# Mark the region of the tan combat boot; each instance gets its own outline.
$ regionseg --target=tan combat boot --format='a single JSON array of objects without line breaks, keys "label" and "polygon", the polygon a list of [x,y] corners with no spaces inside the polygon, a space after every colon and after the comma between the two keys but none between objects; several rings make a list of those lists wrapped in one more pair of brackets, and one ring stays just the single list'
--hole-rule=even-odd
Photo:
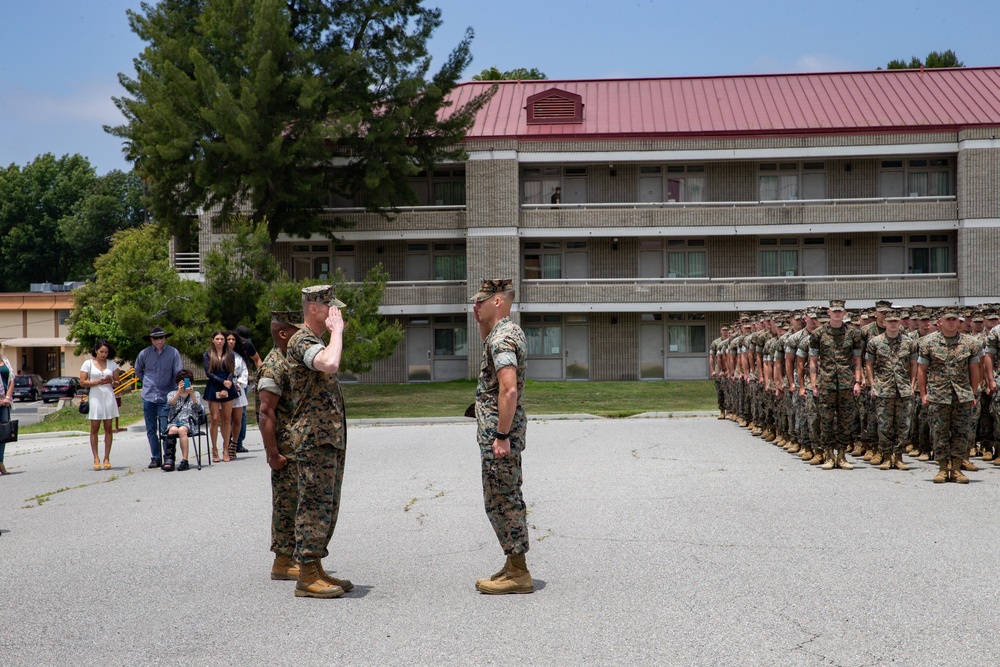
[{"label": "tan combat boot", "polygon": [[926,451],[922,452],[921,451],[918,457],[917,457],[919,462],[920,461],[925,462],[930,460],[930,453]]},{"label": "tan combat boot", "polygon": [[341,587],[333,584],[325,579],[319,561],[302,562],[299,566],[299,574],[294,593],[295,597],[333,598],[342,596],[345,592]]},{"label": "tan combat boot", "polygon": [[504,564],[498,572],[485,579],[478,579],[476,582],[476,589],[479,590],[481,584],[485,582],[498,580],[507,573],[510,568],[511,561],[511,557],[507,556]]},{"label": "tan combat boot", "polygon": [[826,470],[831,470],[835,468],[836,466],[835,450],[825,450],[823,455],[825,460],[821,466],[821,469]]},{"label": "tan combat boot", "polygon": [[801,452],[801,446],[799,442],[792,440],[786,448],[789,453],[795,454]]},{"label": "tan combat boot", "polygon": [[798,455],[801,459],[805,461],[809,461],[813,457],[813,453],[811,448],[807,447],[803,447]]},{"label": "tan combat boot", "polygon": [[323,579],[335,586],[339,586],[345,593],[355,588],[350,580],[336,578],[325,571],[320,560],[316,562],[319,563],[319,569]]},{"label": "tan combat boot", "polygon": [[768,442],[774,442],[776,438],[775,434],[772,430],[768,429],[762,432],[762,439]]},{"label": "tan combat boot", "polygon": [[951,481],[960,484],[969,484],[969,479],[962,471],[963,465],[966,461],[956,458],[952,458],[951,475]]},{"label": "tan combat boot", "polygon": [[813,457],[807,462],[811,465],[822,465],[826,461],[826,457],[822,449],[813,450]]},{"label": "tan combat boot", "polygon": [[909,466],[903,461],[903,456],[900,452],[900,454],[894,454],[892,460],[892,466],[897,469],[902,471],[909,470]]},{"label": "tan combat boot", "polygon": [[983,452],[982,461],[988,462],[993,461],[994,457],[993,448],[984,448]]},{"label": "tan combat boot", "polygon": [[517,594],[532,593],[534,590],[532,578],[526,566],[524,554],[510,556],[510,566],[507,572],[498,579],[485,581],[478,586],[479,591],[486,594]]},{"label": "tan combat boot", "polygon": [[722,420],[726,419],[726,415],[724,410],[720,409],[720,413],[718,417],[717,418],[718,420]]},{"label": "tan combat boot", "polygon": [[864,448],[863,460],[870,462],[875,455],[875,451],[869,447]]},{"label": "tan combat boot", "polygon": [[[874,466],[880,465],[883,461],[883,454],[880,452],[875,452],[870,458],[869,462]],[[888,460],[887,456],[885,459]]]},{"label": "tan combat boot", "polygon": [[740,427],[744,428],[748,427],[748,423],[744,418],[740,417],[741,418],[738,418],[737,422]]},{"label": "tan combat boot", "polygon": [[939,470],[932,480],[934,484],[946,483],[948,480],[950,468],[950,462],[946,460],[938,462]]},{"label": "tan combat boot", "polygon": [[282,554],[276,554],[271,571],[271,580],[298,580],[299,568],[291,556]]},{"label": "tan combat boot", "polygon": [[841,449],[836,451],[835,465],[839,468],[845,470],[851,470],[855,467],[846,460],[845,450]]},{"label": "tan combat boot", "polygon": [[992,459],[992,464],[996,466],[1000,466],[1000,456],[995,456],[993,460]]},{"label": "tan combat boot", "polygon": [[977,471],[981,469],[973,463],[967,459],[962,459],[959,468],[964,471]]},{"label": "tan combat boot", "polygon": [[[879,466],[879,470],[889,470],[893,467],[893,463],[895,455],[891,454],[885,454],[882,459]],[[874,460],[872,462],[874,465]]]}]

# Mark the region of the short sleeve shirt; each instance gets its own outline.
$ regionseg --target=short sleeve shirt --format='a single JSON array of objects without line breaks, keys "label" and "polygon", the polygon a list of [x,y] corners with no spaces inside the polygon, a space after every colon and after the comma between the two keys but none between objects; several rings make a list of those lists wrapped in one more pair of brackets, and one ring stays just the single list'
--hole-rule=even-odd
[{"label": "short sleeve shirt", "polygon": [[916,360],[917,344],[909,337],[901,333],[895,338],[890,338],[885,334],[874,335],[868,342],[865,355],[866,363],[872,363],[873,389],[876,396],[881,398],[902,397],[909,397],[913,395],[910,371],[911,362]]},{"label": "short sleeve shirt", "polygon": [[860,359],[863,352],[862,345],[862,333],[847,324],[835,329],[828,324],[824,324],[814,330],[809,342],[809,358],[816,357],[818,362],[817,383],[819,389],[828,391],[852,389],[855,381],[854,368],[854,359]]},{"label": "short sleeve shirt", "polygon": [[499,386],[498,371],[507,366],[513,367],[516,375],[517,403],[509,434],[511,450],[520,452],[524,449],[527,419],[522,405],[522,400],[527,364],[527,346],[523,330],[506,317],[496,324],[484,342],[480,373],[476,395],[477,437],[483,458],[493,458],[492,445],[499,423]]},{"label": "short sleeve shirt", "polygon": [[285,457],[291,456],[293,439],[287,431],[294,408],[288,378],[288,361],[276,345],[265,358],[258,372],[258,390],[256,394],[256,407],[259,424],[260,402],[260,392],[266,391],[276,395],[278,400],[275,410],[275,432],[278,450]]},{"label": "short sleeve shirt", "polygon": [[974,401],[974,395],[970,376],[969,367],[979,362],[980,356],[979,345],[972,336],[961,332],[950,341],[939,331],[925,336],[920,340],[918,363],[926,368],[926,382],[927,400],[932,403],[941,404],[949,404],[956,400],[961,403]]},{"label": "short sleeve shirt", "polygon": [[332,446],[339,449],[346,449],[346,418],[343,394],[337,375],[316,370],[313,364],[316,355],[324,349],[326,343],[304,324],[289,340],[286,357],[288,363],[287,370],[290,399],[294,405],[287,431],[294,452],[299,452],[322,446]]}]

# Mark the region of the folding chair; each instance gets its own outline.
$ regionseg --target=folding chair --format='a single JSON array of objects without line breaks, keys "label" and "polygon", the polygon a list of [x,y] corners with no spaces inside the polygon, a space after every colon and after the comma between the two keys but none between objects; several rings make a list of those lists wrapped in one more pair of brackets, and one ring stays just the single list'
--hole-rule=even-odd
[{"label": "folding chair", "polygon": [[[204,410],[199,402],[195,407],[198,418],[197,425],[195,431],[188,433],[189,445],[194,450],[196,461],[197,470],[202,470],[202,437],[207,438],[206,417]],[[160,434],[160,438],[161,451],[165,453],[171,445],[176,455],[178,436],[165,432]],[[207,457],[209,466],[212,464],[211,457]],[[174,439],[173,443],[169,442]]]}]

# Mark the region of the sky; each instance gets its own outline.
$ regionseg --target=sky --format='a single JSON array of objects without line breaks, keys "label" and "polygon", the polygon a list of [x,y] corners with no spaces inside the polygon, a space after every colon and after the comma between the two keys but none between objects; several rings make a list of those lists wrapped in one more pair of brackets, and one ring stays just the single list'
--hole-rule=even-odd
[{"label": "sky", "polygon": [[[425,5],[441,8],[443,22],[430,45],[435,63],[441,64],[470,26],[476,33],[471,47],[474,59],[465,78],[493,65],[502,70],[537,67],[551,79],[658,77],[767,73],[871,70],[896,58],[925,57],[929,52],[953,49],[966,66],[1000,66],[1000,41],[996,36],[997,0],[878,0],[829,2],[822,0],[701,0],[428,0]],[[43,153],[86,155],[99,174],[131,167],[122,157],[120,140],[105,133],[101,127],[124,122],[111,98],[124,93],[118,82],[119,73],[134,75],[133,60],[145,46],[129,29],[125,10],[140,10],[140,0],[0,0],[0,165],[25,165]]]}]

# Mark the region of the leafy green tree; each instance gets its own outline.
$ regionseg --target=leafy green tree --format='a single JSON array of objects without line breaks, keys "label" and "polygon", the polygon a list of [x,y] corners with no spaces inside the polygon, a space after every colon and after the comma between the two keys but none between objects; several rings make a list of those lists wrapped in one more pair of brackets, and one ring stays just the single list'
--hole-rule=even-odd
[{"label": "leafy green tree", "polygon": [[511,80],[544,80],[549,78],[537,68],[525,69],[527,68],[517,68],[507,71],[500,71],[496,66],[492,66],[471,77],[473,80],[480,81]]},{"label": "leafy green tree", "polygon": [[886,69],[919,69],[922,67],[926,69],[935,68],[951,68],[964,67],[964,63],[958,60],[957,56],[953,50],[948,50],[943,52],[931,51],[925,60],[921,61],[918,57],[912,56],[909,62],[899,59],[894,59],[888,63]]},{"label": "leafy green tree", "polygon": [[[456,109],[446,100],[470,60],[471,29],[431,77],[427,42],[441,22],[440,10],[422,7],[419,0],[162,0],[128,13],[131,29],[148,45],[135,61],[136,78],[118,77],[128,96],[114,99],[127,124],[104,129],[124,140],[125,153],[149,184],[148,200],[156,219],[174,225],[195,208],[217,208],[224,217],[242,209],[256,222],[267,220],[272,240],[282,231],[300,235],[332,230],[337,222],[315,215],[333,190],[348,196],[364,191],[366,204],[374,210],[417,201],[406,182],[408,176],[439,161],[462,158],[458,146],[489,92]],[[335,154],[349,158],[347,169],[334,170],[328,165]]]},{"label": "leafy green tree", "polygon": [[144,339],[153,325],[159,325],[171,333],[170,343],[191,360],[200,363],[202,353],[208,346],[209,323],[206,316],[206,292],[200,283],[183,280],[169,264],[167,239],[162,228],[154,224],[115,233],[110,251],[98,259],[95,266],[96,278],[74,291],[74,307],[69,318],[69,336],[78,342],[77,354],[83,354],[97,339],[107,339],[116,346],[119,358],[132,361],[148,343]]},{"label": "leafy green tree", "polygon": [[[269,320],[270,312],[276,310],[297,310],[301,308],[301,289],[314,284],[333,284],[338,298],[345,303],[344,316],[345,320],[344,343],[341,366],[346,371],[357,374],[371,370],[374,361],[391,356],[403,337],[403,331],[398,322],[389,323],[378,311],[389,276],[379,264],[369,271],[362,283],[351,283],[346,281],[342,273],[338,272],[333,278],[325,281],[315,280],[296,282],[285,280],[273,283],[261,298],[258,309],[265,321]],[[270,334],[266,338],[270,345]]]},{"label": "leafy green tree", "polygon": [[208,320],[230,330],[241,324],[250,327],[253,340],[258,341],[269,337],[268,312],[258,317],[258,302],[274,281],[287,280],[272,252],[266,221],[257,223],[241,218],[233,221],[233,232],[222,240],[219,247],[209,252],[205,259],[205,286],[208,304]]},{"label": "leafy green tree", "polygon": [[141,226],[145,220],[146,214],[142,201],[142,182],[137,173],[114,170],[96,179],[86,196],[79,200],[72,213],[58,220],[59,239],[64,248],[64,265],[69,279],[85,278],[93,273],[95,260],[110,249],[113,236],[119,231]]}]

